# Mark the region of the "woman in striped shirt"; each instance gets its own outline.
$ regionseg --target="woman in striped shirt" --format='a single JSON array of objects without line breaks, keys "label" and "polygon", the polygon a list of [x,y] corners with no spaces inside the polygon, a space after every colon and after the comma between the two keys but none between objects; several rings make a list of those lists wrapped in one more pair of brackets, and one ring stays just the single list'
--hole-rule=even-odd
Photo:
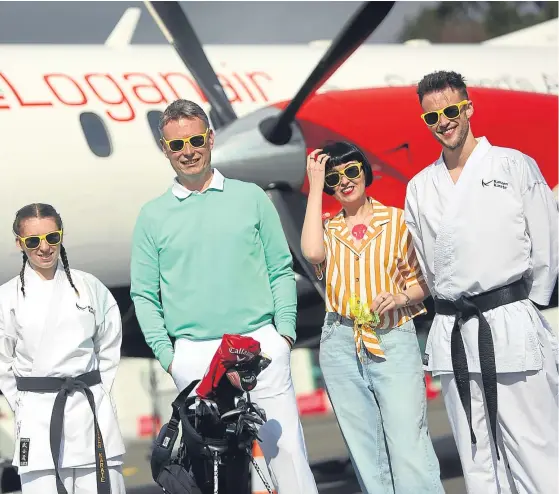
[{"label": "woman in striped shirt", "polygon": [[[308,261],[316,266],[319,277],[325,276],[326,290],[326,314],[320,342],[320,364],[334,412],[350,453],[350,457],[363,493],[420,494],[443,493],[438,460],[428,433],[426,398],[423,367],[413,317],[426,312],[422,303],[427,291],[401,209],[385,206],[367,195],[366,188],[373,180],[371,167],[363,152],[350,142],[336,142],[314,151],[308,156],[307,169],[310,187],[301,243],[303,253]],[[322,222],[322,191],[334,196],[341,206],[340,213]]]}]

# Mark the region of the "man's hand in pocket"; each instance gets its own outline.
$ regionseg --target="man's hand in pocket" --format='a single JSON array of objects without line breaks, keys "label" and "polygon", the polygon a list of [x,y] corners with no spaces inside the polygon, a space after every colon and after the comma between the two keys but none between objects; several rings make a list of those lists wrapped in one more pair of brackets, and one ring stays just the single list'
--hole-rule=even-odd
[{"label": "man's hand in pocket", "polygon": [[293,345],[293,340],[289,337],[284,335],[280,335],[288,342],[290,349],[291,349]]}]

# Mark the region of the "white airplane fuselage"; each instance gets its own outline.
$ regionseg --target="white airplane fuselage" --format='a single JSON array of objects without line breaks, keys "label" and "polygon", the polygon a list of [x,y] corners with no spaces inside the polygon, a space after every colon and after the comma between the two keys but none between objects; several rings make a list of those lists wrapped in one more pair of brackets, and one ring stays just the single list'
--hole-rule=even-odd
[{"label": "white airplane fuselage", "polygon": [[[132,231],[139,210],[145,202],[164,192],[173,178],[173,173],[156,142],[157,113],[152,114],[152,128],[148,119],[148,112],[161,112],[175,98],[193,99],[209,110],[207,101],[173,49],[165,45],[135,45],[119,48],[82,45],[0,45],[0,161],[2,165],[0,225],[0,284],[17,274],[21,257],[15,246],[11,230],[15,212],[28,202],[52,203],[62,216],[65,229],[65,241],[71,265],[94,273],[109,286],[127,286],[129,282],[129,256]],[[415,84],[427,72],[441,69],[458,71],[464,75],[469,85],[557,94],[557,49],[474,45],[431,45],[425,46],[363,45],[342,66],[320,91]],[[205,51],[239,117],[278,101],[292,98],[323,54],[325,47],[298,46],[205,46]],[[111,151],[104,157],[95,155],[108,144]],[[515,109],[503,108],[504,123]],[[80,118],[86,118],[85,133]]]}]

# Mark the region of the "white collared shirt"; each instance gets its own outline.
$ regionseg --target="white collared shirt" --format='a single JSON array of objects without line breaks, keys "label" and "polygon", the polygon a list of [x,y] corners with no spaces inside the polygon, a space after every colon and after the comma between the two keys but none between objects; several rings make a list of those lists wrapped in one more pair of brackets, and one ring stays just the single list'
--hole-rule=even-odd
[{"label": "white collared shirt", "polygon": [[224,182],[224,177],[217,169],[213,168],[213,176],[211,181],[208,187],[203,191],[198,191],[196,190],[192,191],[188,189],[179,182],[177,177],[173,178],[172,192],[176,197],[180,199],[184,199],[188,198],[192,194],[202,194],[208,190],[212,189],[217,190],[223,190]]}]

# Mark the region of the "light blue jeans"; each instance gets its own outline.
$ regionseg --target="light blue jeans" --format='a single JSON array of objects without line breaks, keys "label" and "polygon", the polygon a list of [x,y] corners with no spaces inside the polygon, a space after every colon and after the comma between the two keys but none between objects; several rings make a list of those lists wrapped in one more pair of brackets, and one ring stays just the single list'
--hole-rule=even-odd
[{"label": "light blue jeans", "polygon": [[362,346],[363,364],[358,360],[351,321],[332,313],[327,313],[322,330],[319,359],[328,394],[340,428],[350,454],[350,458],[363,494],[435,494],[444,493],[440,476],[439,464],[428,432],[426,392],[420,351],[413,320],[393,329],[376,331],[386,358],[385,362],[371,354]]}]

